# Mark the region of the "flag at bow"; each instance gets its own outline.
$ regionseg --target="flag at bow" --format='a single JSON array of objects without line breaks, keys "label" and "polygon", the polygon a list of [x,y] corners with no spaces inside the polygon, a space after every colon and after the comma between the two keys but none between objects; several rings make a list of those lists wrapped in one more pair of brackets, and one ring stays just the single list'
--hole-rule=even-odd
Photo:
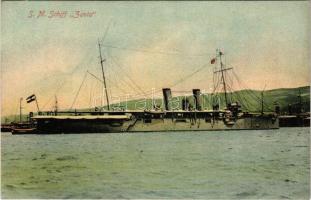
[{"label": "flag at bow", "polygon": [[216,62],[216,58],[212,58],[214,59],[211,59],[211,64],[214,64]]},{"label": "flag at bow", "polygon": [[36,98],[35,94],[32,94],[32,95],[26,98],[27,103],[29,103],[36,100]]}]

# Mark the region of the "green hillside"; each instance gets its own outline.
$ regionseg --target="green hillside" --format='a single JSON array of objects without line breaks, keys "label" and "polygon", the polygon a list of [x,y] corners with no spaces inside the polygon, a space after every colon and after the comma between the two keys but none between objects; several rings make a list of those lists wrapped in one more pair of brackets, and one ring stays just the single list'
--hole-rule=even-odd
[{"label": "green hillside", "polygon": [[[288,104],[292,104],[293,108],[299,101],[298,96],[300,92],[302,98],[303,106],[306,112],[310,110],[310,86],[306,86],[304,87],[284,89],[277,89],[265,91],[263,92],[264,100],[264,111],[266,112],[274,110],[274,102],[279,104],[282,112],[287,112]],[[251,90],[243,90],[228,94],[228,98],[230,102],[239,102],[241,105],[243,110],[252,111],[261,111],[261,91]],[[127,104],[123,102],[119,104],[113,104],[112,106],[113,108],[120,107],[124,108],[127,107],[127,109],[131,110],[144,107],[144,104],[147,110],[152,108],[152,99],[143,100],[145,99],[136,100],[128,101]],[[212,104],[213,100],[212,94],[204,94],[201,98],[204,109],[212,109]],[[173,105],[177,109],[181,109],[181,100],[184,98],[181,96],[176,96],[178,97],[173,97],[172,101],[174,101]],[[221,107],[225,106],[224,94],[221,94],[213,98],[218,100],[219,99]],[[156,99],[154,104],[160,105],[161,108],[163,108],[162,99]],[[193,97],[188,95],[189,102],[193,105]]]},{"label": "green hillside", "polygon": [[[275,103],[276,101],[280,105],[281,111],[284,113],[288,111],[288,106],[290,103],[294,109],[299,101],[298,95],[301,94],[303,106],[305,112],[310,112],[310,86],[304,86],[306,87],[292,88],[283,88],[264,91],[263,95],[264,97],[264,111],[269,112],[274,111]],[[228,94],[229,102],[240,102],[243,111],[261,112],[261,91],[251,90],[243,90]],[[139,109],[144,110],[152,109],[152,99],[140,99],[138,100],[131,100],[126,103],[122,102],[118,104],[111,104],[112,109],[122,109],[135,110]],[[225,104],[224,95],[223,93],[213,97],[211,94],[204,94],[201,99],[204,109],[212,109],[213,98],[214,102],[220,102],[220,107],[223,108]],[[176,109],[181,109],[181,100],[186,97],[179,96],[175,97],[173,92],[172,106]],[[1,119],[2,123],[7,122],[11,122],[15,120],[13,119],[19,120],[19,116],[12,115],[10,116],[2,116]],[[160,108],[163,108],[162,99],[155,99],[155,104],[160,106]],[[94,108],[78,109],[77,111],[94,111]],[[193,97],[188,95],[189,102],[193,105]],[[27,120],[27,115],[23,115],[23,120]]]}]

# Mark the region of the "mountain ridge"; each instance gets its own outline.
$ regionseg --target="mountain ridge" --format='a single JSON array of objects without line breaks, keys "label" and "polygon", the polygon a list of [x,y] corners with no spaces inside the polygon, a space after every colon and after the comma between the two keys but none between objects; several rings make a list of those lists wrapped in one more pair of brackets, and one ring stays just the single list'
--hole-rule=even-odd
[{"label": "mountain ridge", "polygon": [[[264,112],[270,112],[274,110],[274,105],[277,104],[281,107],[281,112],[286,113],[289,103],[293,108],[299,101],[298,95],[301,93],[301,99],[303,103],[304,111],[309,113],[310,109],[310,86],[300,86],[302,87],[290,88],[279,88],[275,89],[267,90],[263,92],[264,96]],[[246,89],[242,89],[244,90],[235,91],[231,93],[227,93],[231,102],[237,101],[242,105],[242,110],[246,111],[257,112],[261,111],[261,92],[263,91],[258,90]],[[152,109],[152,99],[137,99],[127,101],[127,105],[125,102],[110,104],[111,107],[115,109],[119,107],[123,107],[127,106],[127,110],[132,110],[137,109],[136,106],[138,104],[142,104],[145,100],[145,110]],[[204,93],[202,99],[204,102],[208,102],[206,106],[203,106],[204,109],[211,109],[212,103],[210,99],[212,94],[208,93]],[[15,119],[19,120],[19,115],[11,115],[7,116],[1,116],[1,123],[10,123]],[[220,99],[219,102],[222,108],[225,105],[224,100],[224,95],[225,94],[221,93],[218,95]],[[95,111],[95,108],[81,108],[76,111]],[[160,101],[163,108],[161,97],[160,99],[154,99],[154,101],[157,105]],[[193,96],[186,96],[189,100],[190,103],[193,103]],[[27,120],[26,119],[28,115],[22,115],[23,120]],[[180,101],[184,96],[176,96],[175,98],[180,98]],[[240,102],[243,98],[246,102]],[[180,109],[180,103],[177,109]],[[106,106],[103,107],[106,109]]]}]

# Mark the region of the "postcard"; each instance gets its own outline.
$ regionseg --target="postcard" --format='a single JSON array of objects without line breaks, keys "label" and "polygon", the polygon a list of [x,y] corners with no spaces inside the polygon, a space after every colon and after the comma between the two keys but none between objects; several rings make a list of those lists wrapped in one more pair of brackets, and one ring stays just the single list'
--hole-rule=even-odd
[{"label": "postcard", "polygon": [[6,199],[309,199],[310,189],[310,1],[1,1],[1,198]]}]

